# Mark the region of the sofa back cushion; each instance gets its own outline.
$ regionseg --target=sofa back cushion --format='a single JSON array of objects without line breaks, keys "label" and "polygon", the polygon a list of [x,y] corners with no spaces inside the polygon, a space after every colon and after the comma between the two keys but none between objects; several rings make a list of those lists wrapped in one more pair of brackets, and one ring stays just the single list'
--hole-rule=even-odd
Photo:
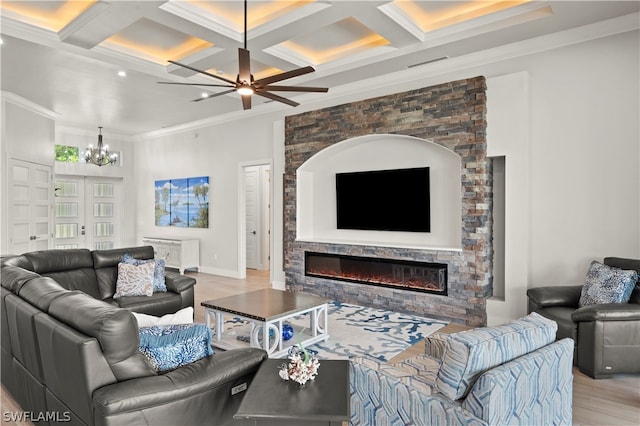
[{"label": "sofa back cushion", "polygon": [[96,250],[92,252],[94,266],[98,289],[99,289],[100,299],[105,299],[112,298],[116,291],[116,285],[118,274],[118,265],[125,254],[128,254],[137,259],[145,260],[154,258],[154,251],[152,246],[136,247],[119,249],[105,250]]},{"label": "sofa back cushion", "polygon": [[544,346],[554,341],[556,336],[557,324],[536,313],[532,313],[523,318],[500,326],[479,328],[455,334],[449,337],[435,383],[436,389],[452,400],[456,400],[465,397],[479,376],[490,369]]},{"label": "sofa back cushion", "polygon": [[37,251],[23,254],[30,262],[33,271],[43,276],[52,278],[60,284],[63,288],[70,290],[79,290],[84,292],[95,298],[99,298],[98,286],[93,266],[93,259],[89,250],[83,249],[55,249],[49,250]]},{"label": "sofa back cushion", "polygon": [[[29,281],[35,278],[39,278],[41,276],[36,273],[18,266],[13,266],[10,264],[3,264],[1,271],[1,286],[14,293],[18,294],[21,288]],[[22,255],[21,258],[25,259]]]},{"label": "sofa back cushion", "polygon": [[64,323],[84,334],[97,340],[104,356],[117,380],[121,381],[139,377],[144,377],[156,374],[147,360],[138,350],[139,342],[138,328],[136,320],[132,314],[127,310],[116,307],[100,300],[92,298],[85,294],[77,292],[71,292],[55,299],[50,305],[49,314]]},{"label": "sofa back cushion", "polygon": [[43,312],[47,312],[52,301],[56,298],[69,292],[69,290],[65,289],[56,281],[48,277],[37,276],[24,284],[18,293],[20,297]]}]

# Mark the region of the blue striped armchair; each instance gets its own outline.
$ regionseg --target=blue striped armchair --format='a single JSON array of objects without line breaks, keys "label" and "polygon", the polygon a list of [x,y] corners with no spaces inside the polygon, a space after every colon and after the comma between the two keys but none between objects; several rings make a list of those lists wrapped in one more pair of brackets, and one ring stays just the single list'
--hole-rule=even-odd
[{"label": "blue striped armchair", "polygon": [[351,371],[351,425],[506,425],[521,424],[570,425],[572,421],[572,366],[574,342],[570,339],[555,340],[557,324],[533,312],[526,317],[500,326],[479,328],[450,335],[438,333],[428,337],[425,344],[425,354],[393,364],[387,364],[365,357],[353,359]]}]

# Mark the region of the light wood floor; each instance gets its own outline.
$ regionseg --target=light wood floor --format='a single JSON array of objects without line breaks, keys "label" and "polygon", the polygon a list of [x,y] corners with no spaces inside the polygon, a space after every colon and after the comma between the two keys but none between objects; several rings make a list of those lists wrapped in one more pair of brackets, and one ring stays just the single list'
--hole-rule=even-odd
[{"label": "light wood floor", "polygon": [[[573,425],[577,426],[586,425],[602,426],[607,425],[640,425],[640,375],[620,375],[610,379],[594,380],[574,369]],[[247,278],[242,280],[194,272],[186,272],[195,278],[198,283],[195,288],[195,322],[204,322],[204,308],[199,304],[206,300],[233,295],[269,287],[269,272],[248,270]],[[2,386],[0,424],[8,424],[4,418],[4,413],[21,411],[19,407],[8,392]],[[423,353],[423,348],[422,344],[417,344],[391,360],[392,362],[415,355]],[[450,323],[444,331],[455,332],[466,327]],[[24,426],[32,423],[11,423],[12,426]]]}]

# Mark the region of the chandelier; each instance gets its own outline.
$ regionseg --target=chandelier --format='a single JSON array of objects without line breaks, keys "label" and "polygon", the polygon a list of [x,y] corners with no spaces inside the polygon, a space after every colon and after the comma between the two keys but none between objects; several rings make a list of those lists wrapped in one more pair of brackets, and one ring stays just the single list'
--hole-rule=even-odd
[{"label": "chandelier", "polygon": [[114,154],[110,154],[108,145],[103,145],[102,136],[102,127],[99,127],[98,145],[94,148],[92,144],[89,144],[89,146],[85,152],[84,156],[86,163],[94,164],[98,166],[102,166],[111,164],[112,165],[117,162],[117,154],[113,153]]}]

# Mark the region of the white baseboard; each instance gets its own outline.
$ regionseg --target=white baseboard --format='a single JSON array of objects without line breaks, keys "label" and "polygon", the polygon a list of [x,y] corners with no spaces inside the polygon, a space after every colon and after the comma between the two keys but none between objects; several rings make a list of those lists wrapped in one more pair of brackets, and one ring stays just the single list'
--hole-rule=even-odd
[{"label": "white baseboard", "polygon": [[233,278],[240,279],[242,278],[240,272],[236,270],[231,270],[219,268],[209,267],[205,267],[201,266],[199,269],[199,272],[210,274],[223,276]]},{"label": "white baseboard", "polygon": [[286,287],[285,282],[277,281],[272,281],[271,286],[272,284],[272,288],[280,290],[286,290]]}]

